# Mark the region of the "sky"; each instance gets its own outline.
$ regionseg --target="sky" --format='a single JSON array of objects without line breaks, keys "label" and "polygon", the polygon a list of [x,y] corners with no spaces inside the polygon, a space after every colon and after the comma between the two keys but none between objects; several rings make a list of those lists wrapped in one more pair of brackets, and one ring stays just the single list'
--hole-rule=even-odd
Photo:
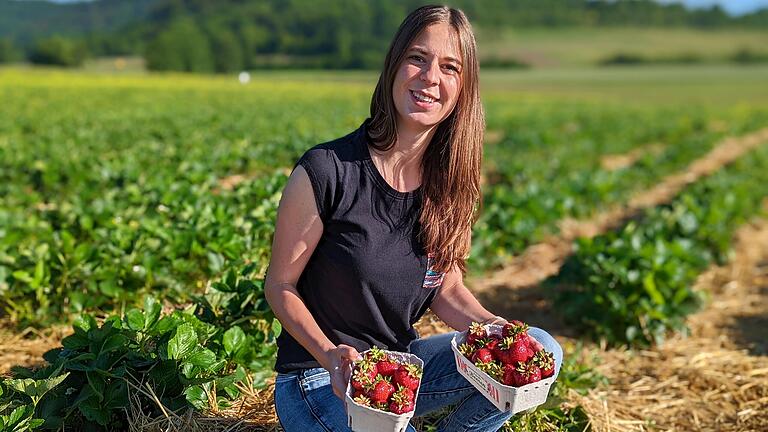
[{"label": "sky", "polygon": [[664,3],[682,3],[691,8],[708,7],[717,4],[727,12],[732,15],[740,15],[752,12],[759,9],[768,7],[768,0],[656,0],[657,2]]}]

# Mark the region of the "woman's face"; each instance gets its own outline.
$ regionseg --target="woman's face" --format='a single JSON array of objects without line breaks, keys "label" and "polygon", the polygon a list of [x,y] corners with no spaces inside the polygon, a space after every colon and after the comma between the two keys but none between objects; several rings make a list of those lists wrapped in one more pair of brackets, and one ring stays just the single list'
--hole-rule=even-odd
[{"label": "woman's face", "polygon": [[448,23],[439,23],[427,27],[414,39],[397,71],[393,85],[393,99],[398,115],[398,127],[417,131],[429,129],[444,120],[452,111],[456,103],[461,87],[461,53],[456,32]]}]

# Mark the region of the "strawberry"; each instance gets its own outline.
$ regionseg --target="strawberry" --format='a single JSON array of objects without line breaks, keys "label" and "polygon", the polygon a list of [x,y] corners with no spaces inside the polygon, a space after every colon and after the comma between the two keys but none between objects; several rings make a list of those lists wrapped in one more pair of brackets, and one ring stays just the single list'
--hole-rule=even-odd
[{"label": "strawberry", "polygon": [[484,372],[499,382],[502,378],[503,374],[503,369],[501,364],[495,361],[487,363],[477,363],[475,364],[478,369]]},{"label": "strawberry", "polygon": [[533,362],[524,363],[519,364],[517,370],[522,373],[525,382],[522,384],[528,384],[540,381],[542,378],[542,374],[540,368]]},{"label": "strawberry", "polygon": [[[488,337],[482,340],[482,345],[484,347],[492,351],[493,352],[501,341],[501,337],[494,335],[489,335]],[[481,343],[479,340],[478,343]]]},{"label": "strawberry", "polygon": [[555,362],[552,353],[543,350],[536,353],[533,358],[533,362],[540,368],[542,378],[548,378],[554,374]]},{"label": "strawberry", "polygon": [[415,401],[414,403],[415,396],[412,390],[406,387],[400,386],[398,390],[392,395],[389,407],[389,411],[395,414],[401,414],[409,412],[414,409]]},{"label": "strawberry", "polygon": [[370,349],[364,354],[364,359],[374,364],[386,357],[386,353],[385,353],[380,349],[375,346]]},{"label": "strawberry", "polygon": [[407,388],[413,391],[417,390],[423,373],[421,369],[418,365],[410,364],[402,364],[397,371],[394,372],[393,379],[394,383]]},{"label": "strawberry", "polygon": [[353,398],[354,402],[355,402],[361,405],[370,407],[371,405],[371,400],[367,397],[366,396],[361,394],[362,395],[356,396]]},{"label": "strawberry", "polygon": [[396,362],[391,359],[385,354],[384,358],[376,363],[376,369],[378,373],[384,376],[391,376],[399,369],[400,365]]},{"label": "strawberry", "polygon": [[494,359],[492,352],[486,348],[478,348],[474,353],[470,360],[475,364],[480,363],[491,363]]},{"label": "strawberry", "polygon": [[516,367],[511,364],[507,364],[503,366],[502,374],[502,378],[501,380],[502,384],[513,386],[518,386],[519,378],[521,375],[516,371]]},{"label": "strawberry", "polygon": [[462,343],[457,347],[460,353],[462,353],[466,358],[471,359],[471,358],[474,353],[476,349],[474,346],[467,343]]},{"label": "strawberry", "polygon": [[411,411],[414,409],[414,405],[413,401],[404,403],[393,401],[389,405],[389,411],[395,414],[403,414]]},{"label": "strawberry", "polygon": [[516,365],[512,364],[508,364],[504,366],[503,372],[502,383],[506,385],[509,385],[517,387],[527,384],[527,376],[526,376],[523,368],[524,364],[521,363]]},{"label": "strawberry", "polygon": [[533,354],[530,350],[527,341],[520,336],[516,337],[508,337],[502,340],[496,351],[496,358],[504,364],[516,364],[519,362],[527,362]]},{"label": "strawberry", "polygon": [[366,386],[373,384],[377,375],[377,370],[372,363],[363,360],[363,361],[358,362],[353,373],[351,383],[353,388],[357,390],[362,390]]},{"label": "strawberry", "polygon": [[514,336],[523,333],[527,335],[528,325],[518,320],[513,320],[503,325],[502,330],[502,336],[506,338],[507,337]]},{"label": "strawberry", "polygon": [[488,334],[486,330],[482,324],[474,322],[470,325],[466,339],[466,342],[471,345],[475,345],[478,340],[486,338]]},{"label": "strawberry", "polygon": [[388,381],[382,378],[377,381],[370,389],[368,395],[373,404],[380,403],[386,403],[395,390],[394,386]]},{"label": "strawberry", "polygon": [[542,350],[543,350],[543,348],[540,343],[535,338],[528,334],[524,335],[526,336],[531,352],[535,354],[536,353]]}]

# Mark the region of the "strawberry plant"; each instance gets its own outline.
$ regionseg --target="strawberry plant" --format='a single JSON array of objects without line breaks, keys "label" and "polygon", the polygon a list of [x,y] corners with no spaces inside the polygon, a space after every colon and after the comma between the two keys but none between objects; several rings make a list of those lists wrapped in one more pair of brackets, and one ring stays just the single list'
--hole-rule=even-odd
[{"label": "strawberry plant", "polygon": [[44,424],[44,419],[35,417],[35,411],[41,399],[51,390],[67,378],[68,372],[52,378],[39,380],[27,379],[16,379],[0,380],[0,432],[22,432],[35,430]]},{"label": "strawberry plant", "polygon": [[685,331],[685,317],[699,308],[705,299],[704,293],[692,290],[693,283],[700,272],[713,262],[722,263],[727,259],[734,230],[748,218],[760,212],[762,200],[768,195],[768,150],[761,148],[742,158],[734,164],[687,188],[672,203],[649,210],[640,221],[632,221],[619,230],[589,239],[580,239],[576,242],[574,255],[564,266],[560,274],[551,282],[566,288],[556,295],[556,305],[572,323],[611,343],[624,343],[644,345],[660,342],[668,331]]},{"label": "strawberry plant", "polygon": [[24,414],[31,424],[50,429],[72,424],[87,430],[105,430],[116,425],[125,425],[125,408],[129,403],[129,390],[138,393],[142,399],[142,408],[161,414],[154,397],[158,398],[164,409],[177,410],[190,406],[199,409],[208,408],[211,400],[223,405],[240,394],[240,387],[248,376],[260,386],[264,385],[264,376],[271,375],[275,350],[275,339],[281,330],[279,324],[259,300],[256,284],[249,277],[255,266],[249,265],[239,273],[230,270],[225,279],[211,284],[199,303],[194,303],[184,308],[162,313],[160,303],[152,297],[146,297],[142,308],[129,309],[123,316],[111,316],[100,323],[91,315],[85,314],[77,318],[73,326],[74,333],[62,340],[62,346],[46,353],[44,357],[49,365],[37,371],[19,371],[14,382],[47,383],[55,380],[58,386],[26,405]]},{"label": "strawberry plant", "polygon": [[[485,269],[499,265],[534,243],[557,231],[559,222],[566,218],[583,218],[608,205],[623,202],[636,190],[653,185],[666,175],[682,169],[693,160],[702,156],[728,133],[744,133],[764,124],[765,114],[758,110],[745,114],[737,110],[725,114],[735,129],[710,131],[707,120],[716,114],[703,110],[688,110],[669,112],[656,108],[649,110],[623,108],[613,112],[603,107],[579,107],[580,112],[571,113],[566,109],[550,111],[548,121],[554,123],[546,126],[544,121],[535,117],[511,118],[508,125],[498,124],[489,126],[506,132],[504,141],[488,147],[486,160],[490,170],[483,197],[483,209],[475,228],[470,261],[474,268]],[[659,151],[645,153],[630,165],[620,169],[610,170],[601,166],[601,158],[607,154],[626,152],[641,144],[650,142],[664,143]]]}]

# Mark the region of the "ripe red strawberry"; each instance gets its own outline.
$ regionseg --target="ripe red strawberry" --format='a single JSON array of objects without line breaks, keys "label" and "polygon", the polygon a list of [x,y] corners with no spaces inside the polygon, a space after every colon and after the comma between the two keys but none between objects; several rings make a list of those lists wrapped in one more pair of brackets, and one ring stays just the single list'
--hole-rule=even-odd
[{"label": "ripe red strawberry", "polygon": [[387,403],[388,399],[395,392],[395,387],[387,380],[382,378],[374,384],[368,392],[367,396],[371,399],[372,403]]},{"label": "ripe red strawberry", "polygon": [[497,347],[501,340],[502,339],[498,336],[494,335],[489,335],[489,337],[485,339],[484,340],[483,346],[493,352]]},{"label": "ripe red strawberry", "polygon": [[511,364],[507,364],[503,366],[502,374],[502,378],[501,380],[502,384],[513,386],[518,386],[518,377],[522,375],[516,371],[516,366]]},{"label": "ripe red strawberry", "polygon": [[395,384],[398,384],[413,391],[417,391],[422,375],[422,370],[418,365],[410,364],[402,364],[392,377]]},{"label": "ripe red strawberry", "polygon": [[384,376],[391,376],[399,369],[400,365],[396,362],[391,359],[385,354],[384,358],[376,363],[376,369],[378,373]]},{"label": "ripe red strawberry", "polygon": [[517,335],[523,333],[527,334],[528,325],[518,320],[513,320],[503,325],[502,330],[502,335],[504,338]]},{"label": "ripe red strawberry", "polygon": [[478,340],[486,338],[488,334],[486,330],[482,324],[474,322],[470,325],[467,336],[466,342],[471,345],[475,345]]},{"label": "ripe red strawberry", "polygon": [[385,358],[386,354],[382,350],[375,346],[370,349],[364,354],[364,359],[374,364],[379,361]]},{"label": "ripe red strawberry", "polygon": [[403,403],[392,401],[389,405],[389,411],[395,414],[402,414],[410,412],[414,409],[414,404],[412,401]]},{"label": "ripe red strawberry", "polygon": [[489,363],[493,361],[494,357],[492,352],[486,348],[478,348],[474,353],[470,360],[474,363]]},{"label": "ripe red strawberry", "polygon": [[555,364],[553,354],[543,350],[536,353],[533,358],[533,362],[540,368],[542,378],[548,378],[554,374]]},{"label": "ripe red strawberry", "polygon": [[540,381],[542,378],[541,369],[533,362],[529,362],[525,364],[519,364],[517,369],[521,372],[524,378],[524,384],[528,384]]},{"label": "ripe red strawberry", "polygon": [[504,364],[510,364],[515,365],[519,362],[527,362],[533,354],[530,350],[526,340],[519,336],[517,337],[508,337],[502,340],[502,341],[498,346],[495,354],[497,359]]},{"label": "ripe red strawberry", "polygon": [[363,390],[363,388],[374,383],[377,375],[377,370],[373,364],[364,360],[359,362],[358,362],[353,372],[351,381],[352,387],[358,390]]},{"label": "ripe red strawberry", "polygon": [[511,364],[504,365],[502,380],[502,384],[509,385],[517,387],[527,384],[527,378],[523,369],[523,364],[515,365]]},{"label": "ripe red strawberry", "polygon": [[409,388],[400,386],[398,390],[392,395],[389,407],[389,411],[395,414],[401,414],[409,412],[414,409],[415,401],[414,402],[415,397],[414,392]]}]

